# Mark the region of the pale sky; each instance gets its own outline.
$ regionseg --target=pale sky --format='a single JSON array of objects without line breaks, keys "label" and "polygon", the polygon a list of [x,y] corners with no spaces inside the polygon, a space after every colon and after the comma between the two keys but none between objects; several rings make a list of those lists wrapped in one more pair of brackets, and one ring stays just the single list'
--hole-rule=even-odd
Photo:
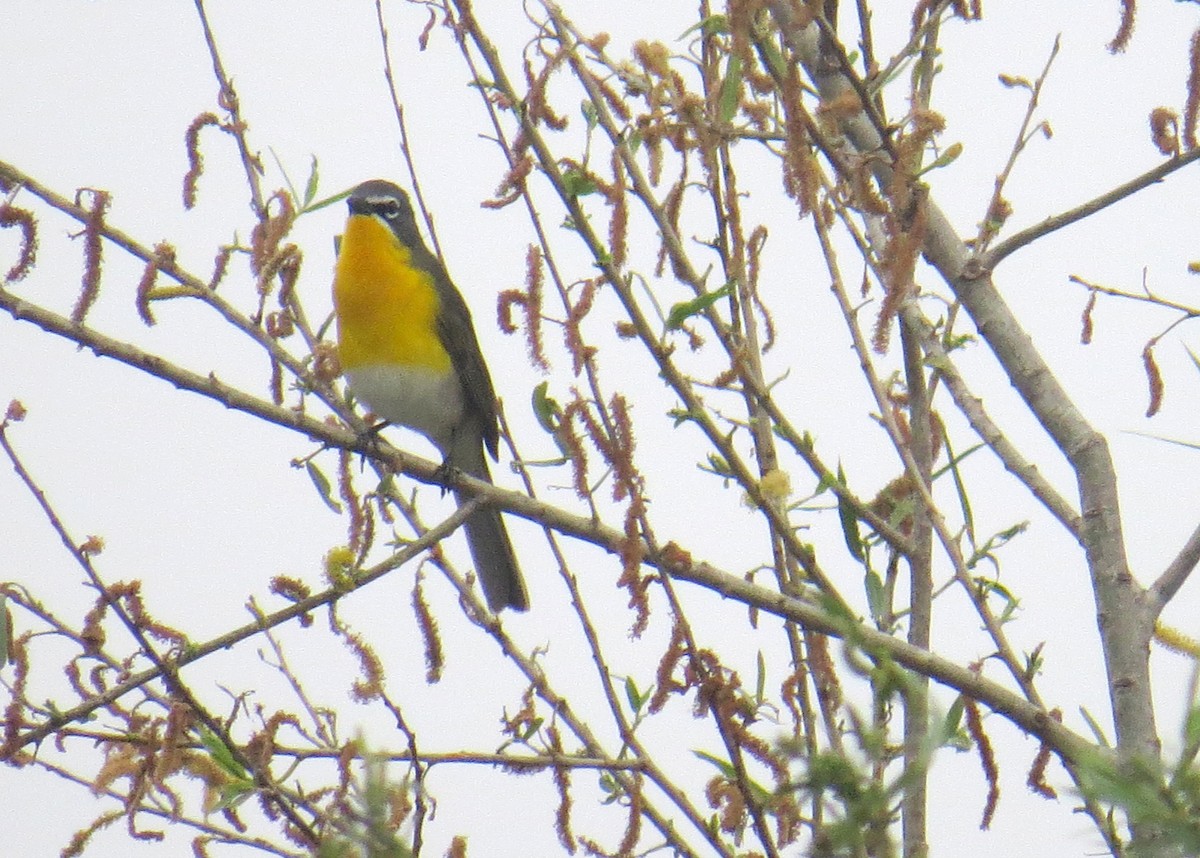
[{"label": "pale sky", "polygon": [[[345,539],[344,526],[289,461],[314,451],[308,440],[180,391],[6,317],[0,318],[0,407],[19,398],[30,414],[10,435],[75,538],[101,534],[108,545],[98,561],[109,580],[139,579],[156,616],[202,640],[247,621],[246,600],[279,606],[266,590],[271,576],[289,574],[319,585],[321,556]],[[233,147],[210,129],[203,136],[206,166],[195,211],[182,211],[183,132],[195,115],[217,109],[214,79],[192,3],[44,1],[34,7],[0,6],[7,69],[0,93],[0,157],[68,197],[79,187],[104,187],[115,196],[108,220],[146,244],[172,241],[184,266],[205,277],[217,247],[252,224]],[[1193,528],[1200,501],[1197,452],[1134,435],[1135,431],[1200,443],[1195,417],[1200,378],[1183,345],[1200,352],[1195,330],[1183,324],[1156,351],[1168,385],[1162,414],[1148,421],[1141,348],[1174,317],[1130,302],[1100,301],[1093,346],[1078,344],[1084,291],[1066,280],[1072,274],[1125,290],[1150,289],[1177,300],[1192,301],[1200,168],[1191,167],[1137,197],[1018,253],[998,268],[997,282],[1081,409],[1109,439],[1119,472],[1131,565],[1144,583],[1158,574]],[[1145,4],[1128,54],[1108,55],[1119,4],[986,4],[984,24],[949,23],[935,105],[948,119],[942,143],[963,142],[963,157],[928,178],[935,196],[964,235],[973,233],[1025,109],[1023,93],[1000,86],[997,73],[1036,77],[1058,32],[1063,44],[1039,111],[1055,135],[1032,142],[1007,187],[1017,229],[1077,204],[1158,163],[1145,118],[1155,105],[1182,106],[1188,39],[1200,21],[1194,4]],[[316,156],[325,196],[374,176],[408,183],[383,77],[371,2],[252,4],[210,2],[209,16],[267,171],[264,188],[284,186],[273,152],[299,185]],[[523,341],[496,329],[495,294],[521,284],[531,230],[520,207],[483,210],[504,169],[449,33],[435,27],[428,51],[416,48],[425,12],[386,3],[394,62],[415,158],[451,272],[473,306],[477,329],[520,448],[529,460],[555,455],[526,404],[541,375],[527,363]],[[882,432],[863,429],[864,387],[815,255],[808,226],[797,223],[774,173],[746,167],[747,209],[771,227],[767,289],[784,337],[767,362],[827,462],[841,461],[864,495],[899,472]],[[1023,650],[1047,642],[1043,691],[1074,729],[1086,732],[1079,706],[1110,725],[1092,601],[1080,553],[983,450],[967,461],[981,532],[1031,520],[1030,531],[1004,549],[1002,580],[1023,598],[1012,638]],[[375,641],[387,663],[392,690],[434,751],[459,744],[493,750],[500,706],[518,707],[521,679],[486,637],[463,620],[445,583],[429,583],[448,650],[448,677],[430,689],[408,606],[412,572],[407,567],[343,601],[339,612]],[[615,342],[602,357],[612,389],[638,395],[639,445],[659,534],[736,575],[745,572],[744,532],[760,538],[762,526],[721,483],[691,466],[705,455],[698,435],[659,417],[675,404],[635,346]],[[1065,791],[1056,805],[1028,795],[1023,780],[1037,746],[992,716],[987,723],[1001,745],[1002,799],[991,833],[976,830],[986,791],[976,755],[940,751],[932,775],[932,855],[1092,854],[1101,848]],[[436,768],[430,786],[440,806],[426,833],[428,855],[442,854],[451,835],[469,834],[472,856],[559,855],[547,775],[516,779],[479,767]],[[141,267],[109,246],[102,295],[89,324],[265,397],[267,362],[209,311],[177,301],[157,304],[158,327],[142,327],[131,300]],[[546,647],[545,665],[561,686],[594,696],[593,669],[568,612],[567,593],[538,528],[508,517],[534,601],[528,616],[504,618],[523,647]],[[9,468],[2,467],[0,501],[8,525],[0,542],[0,579],[27,586],[66,613],[82,615],[91,601],[77,570]],[[35,769],[1,768],[0,791],[6,798],[5,840],[30,855],[55,854],[75,830],[112,805]],[[628,642],[624,597],[612,594],[618,564],[588,546],[571,548],[574,567],[606,628],[611,664],[648,682],[668,630],[665,609],[642,641]],[[317,674],[325,699],[341,707],[340,738],[362,731],[382,747],[403,745],[384,714],[345,697],[352,664],[323,634],[281,629],[290,659]],[[650,35],[681,51],[695,3],[627,1],[568,5],[583,30],[612,32],[611,54],[623,55],[632,39]],[[961,360],[997,420],[1073,502],[1073,477],[980,346]],[[65,237],[75,226],[21,196],[41,217],[40,262],[18,293],[66,314],[79,286],[79,246]],[[744,610],[692,591],[698,633],[753,682],[756,654],[779,639],[744,624]],[[345,212],[340,204],[301,219],[292,236],[305,253],[300,291],[312,319],[327,314],[334,239]],[[1176,748],[1186,661],[1158,651],[1159,731],[1169,752]],[[711,734],[691,731],[687,702],[675,700],[677,736],[654,724],[650,736],[677,747],[686,777],[700,783],[713,771],[687,753],[720,748]],[[258,657],[246,644],[187,673],[197,686],[242,688]],[[811,540],[856,597],[862,569],[840,554],[837,517],[831,513],[804,519]],[[989,654],[976,622],[947,619],[935,627],[935,648],[964,663]],[[131,843],[120,822],[88,853],[100,856],[188,854],[188,832],[170,832],[166,846]],[[520,3],[475,4],[501,24],[494,34],[511,63],[528,37]],[[589,830],[616,836],[623,816],[589,806],[594,774],[576,775],[580,819],[613,821]],[[583,513],[563,470],[538,472],[543,500]],[[276,673],[255,673],[256,704],[296,708]],[[1198,587],[1192,581],[1164,616],[1194,635]],[[582,251],[554,233],[570,280],[594,273]],[[907,13],[890,24],[878,13],[881,55],[903,43]],[[551,391],[564,400],[574,379],[556,341]],[[249,309],[254,284],[240,269],[221,288]],[[450,509],[421,487],[428,523]],[[0,231],[0,270],[7,270],[17,243]],[[433,450],[413,435],[395,433],[405,447],[430,458]],[[578,95],[564,91],[561,107],[579,128]],[[790,466],[798,497],[814,482],[797,464]],[[634,243],[639,267],[652,269],[654,247]],[[518,489],[519,480],[501,463],[496,482]],[[466,549],[458,536],[446,548],[465,565]],[[684,297],[668,277],[660,302]],[[548,206],[544,222],[556,230],[562,213]],[[959,424],[958,448],[975,442]],[[578,151],[564,134],[563,155]]]}]

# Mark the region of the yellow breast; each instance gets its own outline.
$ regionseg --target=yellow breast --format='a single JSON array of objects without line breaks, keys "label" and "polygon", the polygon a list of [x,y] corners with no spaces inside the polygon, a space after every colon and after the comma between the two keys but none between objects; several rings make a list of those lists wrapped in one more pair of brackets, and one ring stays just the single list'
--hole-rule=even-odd
[{"label": "yellow breast", "polygon": [[410,251],[399,242],[388,227],[372,216],[351,215],[342,236],[334,279],[334,304],[337,316],[340,363],[345,370],[371,365],[412,365],[443,373],[451,371],[451,360],[437,333],[438,297],[431,274],[412,266]]}]

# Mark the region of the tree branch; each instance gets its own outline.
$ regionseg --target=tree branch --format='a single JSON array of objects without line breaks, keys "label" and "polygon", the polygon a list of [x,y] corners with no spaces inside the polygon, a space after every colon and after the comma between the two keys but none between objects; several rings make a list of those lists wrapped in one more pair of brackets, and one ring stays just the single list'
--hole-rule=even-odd
[{"label": "tree branch", "polygon": [[705,564],[696,564],[689,567],[672,569],[673,577],[702,584],[744,603],[785,619],[795,621],[810,630],[838,638],[878,658],[889,658],[907,668],[979,701],[1051,747],[1065,760],[1075,762],[1098,752],[1095,744],[1056,721],[1046,710],[980,674],[891,635],[826,611],[804,600],[793,598],[729,575]]},{"label": "tree branch", "polygon": [[1065,212],[1048,217],[1040,223],[1020,231],[999,243],[979,259],[978,263],[984,270],[991,271],[1007,256],[1038,239],[1092,215],[1156,183],[1200,158],[1200,147],[1170,159],[1091,200]]},{"label": "tree branch", "polygon": [[973,393],[927,321],[912,304],[901,308],[902,317],[918,325],[922,347],[939,374],[955,403],[976,433],[1000,460],[1004,467],[1026,486],[1031,492],[1076,540],[1080,540],[1082,524],[1079,514],[1042,474],[1036,465],[1026,459],[1017,446],[1011,442],[987,412],[981,399]]},{"label": "tree branch", "polygon": [[1175,558],[1148,590],[1153,612],[1156,617],[1176,594],[1200,561],[1200,525],[1198,525]]},{"label": "tree branch", "polygon": [[[974,257],[942,211],[930,198],[923,255],[951,288],[1026,404],[1069,461],[1077,477],[1087,562],[1098,614],[1119,750],[1124,757],[1157,760],[1161,752],[1151,693],[1149,648],[1154,622],[1146,595],[1131,575],[1125,551],[1115,472],[1106,439],[1087,422],[1036,348],[991,279],[991,269]],[[769,7],[790,49],[804,66],[824,101],[830,102],[853,89],[840,72],[831,72],[821,63],[818,28],[798,25],[789,2],[769,0]],[[879,152],[882,143],[870,121],[861,112],[842,121],[842,131],[863,156]],[[1052,226],[1058,228],[1136,191],[1182,165],[1175,160],[1100,199],[1097,203]],[[879,157],[870,160],[877,181],[886,188],[892,179],[893,165]]]}]

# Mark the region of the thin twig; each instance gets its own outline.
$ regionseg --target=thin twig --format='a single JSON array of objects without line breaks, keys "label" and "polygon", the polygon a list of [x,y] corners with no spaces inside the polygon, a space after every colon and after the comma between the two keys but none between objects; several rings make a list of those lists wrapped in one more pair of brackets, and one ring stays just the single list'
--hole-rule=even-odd
[{"label": "thin twig", "polygon": [[[106,219],[99,231],[100,235],[144,263],[156,262],[159,272],[186,288],[186,296],[208,303],[227,321],[265,350],[273,360],[285,367],[297,378],[306,378],[306,370],[302,362],[293,356],[262,328],[211,289],[205,281],[189,272],[173,260],[162,259],[152,249],[123,231],[110,225]],[[89,211],[51,189],[13,165],[0,160],[0,176],[33,194],[51,207],[84,224],[89,218]],[[326,403],[336,408],[333,398],[326,397]]]},{"label": "thin twig", "polygon": [[996,455],[1007,470],[1019,479],[1076,540],[1081,539],[1081,521],[1078,513],[1041,473],[1037,466],[1027,460],[1020,450],[995,423],[984,407],[982,400],[973,393],[926,319],[913,306],[901,308],[902,315],[919,322],[922,346],[929,360],[939,373],[956,405],[976,433]]},{"label": "thin twig", "polygon": [[212,63],[214,74],[220,88],[219,103],[229,114],[232,120],[231,130],[238,144],[238,149],[247,181],[251,192],[251,203],[255,216],[261,220],[267,216],[262,192],[260,178],[262,171],[261,163],[252,152],[245,135],[248,125],[240,113],[240,101],[229,77],[226,73],[204,5],[204,0],[194,0]]},{"label": "thin twig", "polygon": [[872,13],[868,0],[856,0],[856,7],[862,52],[864,73],[868,78],[876,72],[877,62],[874,46],[873,28],[871,23]]},{"label": "thin twig", "polygon": [[1048,217],[1040,223],[1020,231],[999,243],[979,259],[978,264],[983,271],[991,271],[1006,257],[1036,240],[1096,213],[1156,183],[1200,158],[1200,147],[1174,157],[1090,200],[1062,213]]},{"label": "thin twig", "polygon": [[[1063,759],[1077,761],[1105,751],[1097,749],[1093,742],[1074,732],[1050,716],[1048,711],[967,667],[953,663],[929,651],[915,647],[891,635],[861,624],[851,624],[801,599],[795,599],[739,578],[735,586],[731,581],[730,595],[765,612],[796,622],[811,630],[842,639],[868,653],[886,654],[904,667],[977,700],[1052,747]],[[723,580],[724,574],[702,563],[674,571],[676,577],[701,583],[716,583]]]},{"label": "thin twig", "polygon": [[403,106],[400,99],[394,76],[390,53],[389,36],[384,20],[381,0],[375,0],[376,21],[383,61],[383,69],[400,137],[400,147],[409,175],[411,186],[419,208],[422,213],[432,245],[432,251],[438,258],[444,260],[433,217],[425,200],[409,141]]},{"label": "thin twig", "polygon": [[[474,510],[474,505],[465,504],[441,523],[384,561],[362,572],[352,583],[329,588],[204,642],[191,645],[173,658],[173,665],[176,670],[261,633],[266,628],[272,628],[299,618],[336,601],[374,581],[417,556],[458,528]],[[137,673],[70,709],[60,712],[40,726],[26,731],[15,744],[14,748],[38,744],[66,724],[85,721],[91,714],[150,682],[163,676],[163,670],[157,666]]]},{"label": "thin twig", "polygon": [[1142,302],[1177,311],[1183,314],[1185,318],[1193,318],[1200,317],[1200,308],[1161,297],[1151,292],[1147,289],[1142,293],[1129,292],[1089,281],[1075,275],[1069,275],[1068,280],[1092,291],[1111,296]]},{"label": "thin twig", "polygon": [[[917,674],[904,695],[903,750],[907,785],[901,800],[902,832],[905,855],[914,856],[927,853],[928,791],[929,679]],[[932,406],[917,326],[906,322],[902,315],[900,329],[904,362],[912,453],[917,472],[915,476],[931,494],[932,450]],[[931,517],[925,509],[917,509],[912,516],[912,551],[906,558],[909,569],[909,609],[908,642],[917,648],[930,649],[933,614],[932,532]]]},{"label": "thin twig", "polygon": [[[883,69],[877,70],[872,79],[872,88],[880,91],[899,70],[902,65],[912,59],[917,52],[918,45],[925,40],[927,32],[931,29],[940,26],[941,18],[955,0],[940,0],[930,9],[921,25],[914,31],[910,33],[907,43],[896,52]],[[771,6],[773,15],[785,12],[784,6],[773,2]],[[776,20],[790,20],[790,14],[787,19]]]},{"label": "thin twig", "polygon": [[[146,629],[134,619],[120,599],[101,578],[87,551],[70,536],[65,524],[12,445],[7,432],[0,423],[0,445],[21,481],[39,506],[45,519],[100,596],[134,638],[140,651],[154,666],[155,673],[163,679],[172,695],[182,701],[191,713],[223,744],[233,760],[246,771],[251,773],[258,788],[288,820],[300,836],[315,845],[318,841],[312,826],[301,817],[296,806],[281,796],[268,770],[256,764],[235,742],[224,725],[207,710],[180,677],[178,660],[175,656],[163,657],[152,643]],[[19,738],[9,746],[14,752],[27,743]],[[319,815],[306,799],[302,804],[310,814]]]},{"label": "thin twig", "polygon": [[1200,525],[1193,532],[1174,559],[1149,589],[1149,595],[1157,616],[1176,594],[1195,569],[1200,560]]},{"label": "thin twig", "polygon": [[995,180],[993,193],[984,216],[981,220],[974,244],[977,253],[984,251],[1000,226],[992,223],[992,215],[1005,209],[1003,201],[1003,190],[1016,164],[1019,155],[1023,152],[1033,133],[1029,129],[1040,100],[1041,93],[1055,59],[1059,53],[1061,36],[1056,36],[1052,49],[1041,73],[1031,87],[1025,115],[1019,128],[1004,167]]}]

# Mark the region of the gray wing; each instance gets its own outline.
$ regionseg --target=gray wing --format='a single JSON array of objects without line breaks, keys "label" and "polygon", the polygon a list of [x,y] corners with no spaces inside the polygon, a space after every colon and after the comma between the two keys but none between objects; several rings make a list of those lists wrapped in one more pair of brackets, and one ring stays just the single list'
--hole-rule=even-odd
[{"label": "gray wing", "polygon": [[439,295],[438,334],[451,359],[452,364],[463,389],[465,406],[471,417],[478,422],[486,447],[493,459],[498,458],[498,419],[495,407],[494,387],[480,348],[468,306],[439,261],[424,247],[414,253],[417,263],[433,274],[435,287]]}]

